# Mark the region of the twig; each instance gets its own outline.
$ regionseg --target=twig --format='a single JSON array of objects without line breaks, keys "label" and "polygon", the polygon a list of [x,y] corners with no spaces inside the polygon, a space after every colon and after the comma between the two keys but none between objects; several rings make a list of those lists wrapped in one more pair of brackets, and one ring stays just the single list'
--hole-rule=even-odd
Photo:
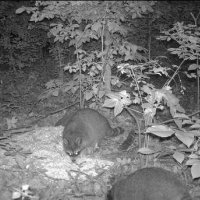
[{"label": "twig", "polygon": [[29,127],[31,126],[27,127],[23,127],[15,129],[5,130],[3,130],[3,136],[5,132],[5,135],[14,134],[19,133],[23,133],[28,132],[34,130],[34,127]]},{"label": "twig", "polygon": [[44,116],[40,117],[34,121],[30,123],[32,124],[24,127],[20,127],[12,129],[6,130],[2,130],[3,134],[5,132],[7,134],[12,134],[24,132],[28,132],[34,130],[33,124],[37,123],[40,120],[45,118],[49,116],[57,113],[69,108],[70,107],[74,106],[76,104],[80,102],[78,101],[70,105],[56,111],[54,111]]},{"label": "twig", "polygon": [[45,116],[40,117],[36,120],[30,123],[32,124],[32,125],[39,121],[40,120],[45,118],[51,115],[53,115],[64,110],[69,108],[73,106],[78,103],[80,102],[78,101],[70,105],[56,111],[54,111],[45,115]]},{"label": "twig", "polygon": [[136,116],[131,112],[130,111],[128,108],[125,108],[128,113],[135,119],[138,129],[139,137],[139,148],[141,148],[141,132],[139,123]]},{"label": "twig", "polygon": [[[170,122],[174,121],[174,119],[171,119],[167,120],[158,124],[159,125],[165,124]],[[200,113],[200,110],[198,110],[198,111],[187,116],[189,117],[193,116],[199,113]]]}]

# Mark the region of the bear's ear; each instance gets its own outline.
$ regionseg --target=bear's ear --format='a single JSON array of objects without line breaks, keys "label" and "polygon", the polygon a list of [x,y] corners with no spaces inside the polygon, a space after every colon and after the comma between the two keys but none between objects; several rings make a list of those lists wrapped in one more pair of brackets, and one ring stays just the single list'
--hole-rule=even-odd
[{"label": "bear's ear", "polygon": [[64,145],[68,146],[69,141],[65,138],[63,140]]},{"label": "bear's ear", "polygon": [[77,137],[76,139],[76,143],[79,147],[81,145],[82,141],[83,140],[79,137]]}]

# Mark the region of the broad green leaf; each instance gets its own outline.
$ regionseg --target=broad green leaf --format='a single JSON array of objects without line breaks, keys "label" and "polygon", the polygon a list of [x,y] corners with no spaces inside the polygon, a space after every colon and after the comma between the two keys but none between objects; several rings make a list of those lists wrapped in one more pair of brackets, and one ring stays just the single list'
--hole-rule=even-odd
[{"label": "broad green leaf", "polygon": [[117,102],[116,100],[112,99],[106,99],[103,105],[103,107],[106,107],[111,108],[115,107],[115,106]]},{"label": "broad green leaf", "polygon": [[182,124],[183,126],[182,121],[183,120],[178,119],[174,119],[174,121],[180,130],[181,128],[182,130]]},{"label": "broad green leaf", "polygon": [[200,137],[200,131],[198,130],[191,130],[193,131],[188,131],[188,134],[191,135],[198,137]]},{"label": "broad green leaf", "polygon": [[18,192],[19,191],[14,191],[12,194],[12,199],[17,199],[21,198],[21,192],[20,191]]},{"label": "broad green leaf", "polygon": [[173,155],[173,158],[178,162],[181,164],[184,160],[185,157],[184,154],[176,151]]},{"label": "broad green leaf", "polygon": [[123,104],[122,104],[119,102],[118,101],[115,105],[114,110],[114,116],[116,116],[122,112],[123,108]]},{"label": "broad green leaf", "polygon": [[170,128],[166,126],[162,125],[155,125],[153,126],[152,126],[148,128],[147,127],[146,133],[151,133],[160,137],[168,137],[174,134],[174,131]]},{"label": "broad green leaf", "polygon": [[153,150],[145,147],[141,148],[137,151],[140,153],[144,155],[148,155],[156,153],[157,152]]},{"label": "broad green leaf", "polygon": [[184,120],[182,121],[182,125],[186,125],[186,124],[190,125],[194,123],[189,119],[190,120]]},{"label": "broad green leaf", "polygon": [[172,117],[175,118],[188,119],[190,118],[185,114],[183,113],[177,113]]},{"label": "broad green leaf", "polygon": [[199,68],[199,65],[195,64],[191,64],[188,69],[190,71],[191,70],[195,70]]},{"label": "broad green leaf", "polygon": [[16,10],[16,14],[19,14],[25,11],[27,9],[23,6],[21,7]]},{"label": "broad green leaf", "polygon": [[93,92],[91,91],[86,91],[84,97],[85,95],[85,99],[88,100],[92,98],[93,96]]},{"label": "broad green leaf", "polygon": [[190,125],[190,129],[200,129],[200,124],[194,123],[196,124],[193,124],[191,127]]},{"label": "broad green leaf", "polygon": [[189,148],[192,144],[194,141],[194,136],[192,134],[188,134],[188,133],[182,131],[176,130],[175,134],[177,138]]},{"label": "broad green leaf", "polygon": [[200,177],[200,164],[199,163],[197,164],[192,165],[191,170],[192,177],[193,179],[198,178]]},{"label": "broad green leaf", "polygon": [[187,161],[185,165],[190,166],[196,164],[200,165],[200,160],[198,159],[191,159],[187,160]]},{"label": "broad green leaf", "polygon": [[97,32],[98,32],[99,28],[100,30],[102,26],[100,22],[97,22],[93,24],[91,28],[93,30]]}]

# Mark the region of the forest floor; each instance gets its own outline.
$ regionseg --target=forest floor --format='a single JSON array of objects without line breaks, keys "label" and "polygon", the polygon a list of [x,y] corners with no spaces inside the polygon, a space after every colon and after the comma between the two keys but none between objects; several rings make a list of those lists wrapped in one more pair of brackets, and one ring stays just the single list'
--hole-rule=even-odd
[{"label": "forest floor", "polygon": [[[125,152],[121,152],[116,150],[119,145],[127,137],[128,133],[133,126],[132,123],[126,121],[127,116],[122,116],[117,118],[117,122],[111,119],[111,122],[124,124],[125,130],[125,134],[107,141],[103,143],[100,150],[91,156],[87,156],[80,159],[78,167],[73,164],[63,153],[61,137],[62,127],[54,127],[55,124],[65,111],[69,112],[78,109],[78,104],[73,104],[79,99],[74,95],[67,93],[53,96],[48,94],[48,86],[44,84],[51,80],[59,77],[53,63],[49,63],[42,67],[39,64],[29,69],[22,70],[18,72],[4,71],[0,72],[1,81],[0,88],[1,93],[0,100],[0,128],[1,132],[0,139],[0,154],[1,162],[0,179],[3,180],[0,184],[0,200],[11,199],[39,199],[43,200],[64,199],[105,199],[106,193],[113,181],[111,177],[118,177],[135,171],[143,161],[146,165],[147,159],[143,156],[138,156],[137,152],[138,146],[138,136],[135,136],[134,144]],[[149,144],[153,149],[158,149],[162,154],[158,160],[154,155],[148,156],[148,165],[162,167],[180,173],[181,167],[177,165],[171,156],[167,156],[167,147],[171,145],[179,146],[177,139],[172,139],[161,141],[153,137]],[[175,92],[188,115],[197,111],[197,84],[195,80],[191,80],[184,77],[181,82],[185,88],[185,93],[181,95],[179,89],[180,83],[176,83]],[[199,181],[191,178],[189,171],[185,171],[181,176],[182,181],[186,182],[190,191],[196,195],[199,190]],[[170,119],[169,112],[160,112],[157,117],[159,121],[164,121]],[[162,77],[152,78],[152,82],[156,82],[159,86],[163,81]],[[108,115],[108,119],[114,117]]]}]

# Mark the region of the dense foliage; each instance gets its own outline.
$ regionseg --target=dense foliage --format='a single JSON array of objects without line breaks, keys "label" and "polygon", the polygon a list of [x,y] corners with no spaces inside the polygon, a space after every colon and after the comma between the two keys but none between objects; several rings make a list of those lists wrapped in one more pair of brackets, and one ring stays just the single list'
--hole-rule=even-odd
[{"label": "dense foliage", "polygon": [[[51,96],[57,96],[63,93],[78,94],[79,100],[82,104],[88,103],[93,108],[102,105],[106,107],[114,108],[115,115],[119,115],[124,108],[128,109],[132,105],[140,105],[145,125],[146,133],[152,133],[160,137],[166,137],[174,135],[189,148],[194,143],[194,138],[200,136],[194,131],[189,137],[184,133],[172,130],[165,126],[149,127],[154,123],[154,119],[158,110],[168,109],[177,126],[181,131],[184,124],[200,125],[197,119],[189,119],[184,110],[180,105],[179,100],[175,95],[172,83],[185,61],[193,62],[186,71],[187,76],[199,79],[199,43],[199,5],[197,1],[189,2],[184,1],[180,3],[171,1],[158,2],[152,1],[48,1],[10,2],[0,1],[0,35],[1,59],[0,64],[18,73],[24,69],[35,65],[36,61],[43,62],[48,54],[55,62],[55,69],[59,72],[59,76],[46,82],[46,91],[39,96],[37,100],[43,100]],[[156,75],[168,77],[167,81],[158,87],[150,83],[149,78]],[[178,55],[178,62],[168,66],[161,58]],[[140,153],[147,154],[152,152],[141,148]],[[182,163],[182,157],[176,154],[175,159]],[[70,79],[64,80],[65,74],[70,74]],[[130,88],[124,92],[122,88]],[[182,94],[185,88],[181,86]],[[111,92],[114,88],[116,92]]]}]

